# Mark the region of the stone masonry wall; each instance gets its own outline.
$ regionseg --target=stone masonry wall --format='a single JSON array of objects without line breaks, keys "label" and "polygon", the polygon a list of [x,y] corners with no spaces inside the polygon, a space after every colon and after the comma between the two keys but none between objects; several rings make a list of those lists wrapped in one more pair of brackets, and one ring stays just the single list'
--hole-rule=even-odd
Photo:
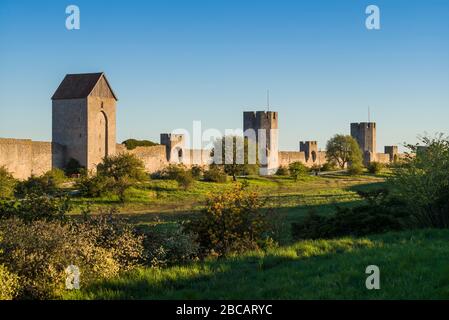
[{"label": "stone masonry wall", "polygon": [[0,166],[5,166],[9,172],[11,172],[16,179],[25,179],[32,175],[40,175],[52,169],[52,167],[63,167],[65,160],[65,148],[59,144],[48,142],[38,142],[26,139],[6,139],[0,138]]},{"label": "stone masonry wall", "polygon": [[160,145],[145,147],[138,147],[132,150],[127,150],[125,146],[121,144],[116,144],[116,153],[129,153],[134,155],[143,161],[145,165],[145,170],[150,173],[158,171],[168,166],[168,162],[166,156],[166,149],[164,145]]}]

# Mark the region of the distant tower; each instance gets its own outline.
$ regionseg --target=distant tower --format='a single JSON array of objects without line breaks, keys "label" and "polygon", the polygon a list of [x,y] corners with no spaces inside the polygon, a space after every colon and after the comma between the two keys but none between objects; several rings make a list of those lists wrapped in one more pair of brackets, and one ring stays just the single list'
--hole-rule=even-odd
[{"label": "distant tower", "polygon": [[258,146],[259,153],[259,162],[261,166],[260,171],[260,175],[270,175],[275,173],[279,166],[278,151],[279,153],[278,140],[278,112],[268,111],[260,111],[254,112],[243,112],[243,118],[244,136],[256,142]]},{"label": "distant tower", "polygon": [[93,73],[89,74],[67,74],[52,97],[52,141],[66,147],[66,160],[73,158],[89,170],[95,169],[105,156],[115,154],[116,150],[116,106],[117,98],[110,85],[104,73]]},{"label": "distant tower", "polygon": [[305,156],[306,162],[310,162],[309,161],[310,158],[310,161],[315,162],[317,159],[318,152],[318,148],[317,141],[301,141],[300,144],[300,151],[305,153]]},{"label": "distant tower", "polygon": [[398,146],[385,146],[384,149],[385,154],[389,154],[390,158],[390,162],[396,162],[398,159]]},{"label": "distant tower", "polygon": [[351,135],[358,143],[363,153],[364,157],[364,163],[367,164],[372,161],[375,161],[376,156],[376,123],[372,122],[362,122],[360,123],[351,123]]},{"label": "distant tower", "polygon": [[160,136],[160,141],[161,145],[165,145],[166,149],[166,153],[167,161],[171,163],[179,164],[180,163],[184,163],[185,151],[185,135],[181,134],[172,134],[162,133]]}]

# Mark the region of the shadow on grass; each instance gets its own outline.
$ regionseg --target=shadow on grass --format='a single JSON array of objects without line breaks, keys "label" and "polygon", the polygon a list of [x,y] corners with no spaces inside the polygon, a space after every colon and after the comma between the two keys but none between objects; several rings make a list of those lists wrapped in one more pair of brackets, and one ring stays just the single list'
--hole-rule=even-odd
[{"label": "shadow on grass", "polygon": [[[449,230],[416,230],[404,232],[373,236],[366,239],[353,239],[349,238],[333,240],[303,241],[290,246],[271,250],[267,253],[256,252],[237,257],[161,269],[143,269],[135,271],[116,279],[102,282],[89,287],[68,298],[81,299],[264,299],[429,299],[449,298],[449,282],[446,278],[449,262]],[[372,264],[378,265],[381,270],[381,290],[367,290],[365,286],[366,275],[365,268]]]}]

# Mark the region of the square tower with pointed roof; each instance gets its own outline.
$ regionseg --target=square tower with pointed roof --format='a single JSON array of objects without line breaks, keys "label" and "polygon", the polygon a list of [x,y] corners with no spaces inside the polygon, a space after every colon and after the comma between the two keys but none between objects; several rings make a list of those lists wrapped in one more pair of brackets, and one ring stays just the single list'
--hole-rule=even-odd
[{"label": "square tower with pointed roof", "polygon": [[88,170],[95,169],[105,156],[115,154],[116,150],[116,106],[117,98],[110,85],[104,73],[91,73],[87,74],[67,74],[52,97],[52,137],[53,141],[66,147],[66,162],[72,158],[76,160]]}]

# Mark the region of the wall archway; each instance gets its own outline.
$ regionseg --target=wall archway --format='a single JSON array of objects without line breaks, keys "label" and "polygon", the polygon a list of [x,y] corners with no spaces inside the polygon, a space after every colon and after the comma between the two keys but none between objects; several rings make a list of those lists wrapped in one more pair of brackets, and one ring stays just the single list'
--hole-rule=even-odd
[{"label": "wall archway", "polygon": [[109,154],[108,145],[109,134],[108,127],[108,118],[105,112],[101,111],[97,114],[97,119],[96,124],[98,127],[98,153],[100,158],[104,158],[105,157]]}]

